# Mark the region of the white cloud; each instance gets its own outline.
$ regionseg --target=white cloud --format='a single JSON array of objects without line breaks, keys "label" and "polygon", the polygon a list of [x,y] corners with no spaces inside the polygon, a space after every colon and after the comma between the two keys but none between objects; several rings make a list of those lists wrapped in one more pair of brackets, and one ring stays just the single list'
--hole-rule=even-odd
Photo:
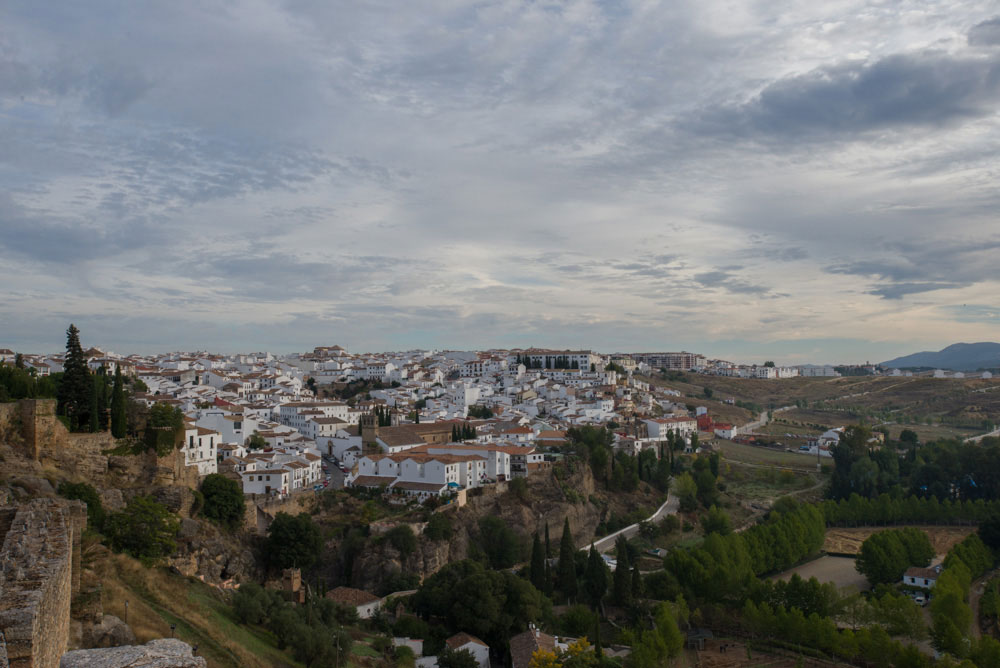
[{"label": "white cloud", "polygon": [[344,336],[376,347],[571,344],[605,349],[699,347],[707,352],[749,354],[775,340],[803,342],[796,355],[826,350],[858,358],[894,339],[930,345],[1000,336],[995,319],[952,310],[955,303],[989,304],[998,275],[976,246],[996,242],[995,157],[1000,139],[994,108],[1000,89],[994,18],[974,2],[869,4],[861,1],[749,3],[550,3],[492,2],[353,3],[253,1],[192,6],[164,2],[135,7],[110,0],[81,7],[28,3],[0,8],[0,276],[5,286],[0,316],[23,347],[58,347],[66,319],[87,320],[110,347],[302,347]]}]

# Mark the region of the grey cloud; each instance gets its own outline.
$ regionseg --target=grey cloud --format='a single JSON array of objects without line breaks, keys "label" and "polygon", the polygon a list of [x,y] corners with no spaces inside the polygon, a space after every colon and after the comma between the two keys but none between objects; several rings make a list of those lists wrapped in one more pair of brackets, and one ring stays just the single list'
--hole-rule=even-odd
[{"label": "grey cloud", "polygon": [[711,288],[722,288],[733,294],[754,294],[763,296],[769,294],[771,290],[764,286],[753,284],[736,277],[730,270],[725,268],[696,274],[693,279],[700,285]]},{"label": "grey cloud", "polygon": [[908,295],[921,293],[944,289],[951,289],[961,287],[968,284],[949,282],[915,282],[911,283],[908,282],[896,283],[874,288],[867,293],[876,295],[886,299],[901,299]]},{"label": "grey cloud", "polygon": [[938,290],[964,287],[996,278],[994,254],[1000,247],[1000,240],[985,239],[977,242],[953,241],[925,243],[915,240],[885,243],[881,248],[876,249],[876,256],[829,265],[824,269],[829,273],[853,275],[875,278],[882,282],[872,287],[868,292],[886,299],[901,299],[905,296]]},{"label": "grey cloud", "polygon": [[995,17],[991,19],[983,21],[971,28],[968,34],[968,44],[976,46],[993,46],[1000,45],[1000,17]]},{"label": "grey cloud", "polygon": [[939,52],[893,55],[868,63],[848,62],[777,81],[767,86],[757,97],[743,105],[705,112],[701,120],[688,123],[699,133],[727,136],[788,138],[798,140],[849,137],[875,130],[922,126],[939,126],[993,114],[995,105],[1000,96],[1000,60],[959,57]]}]

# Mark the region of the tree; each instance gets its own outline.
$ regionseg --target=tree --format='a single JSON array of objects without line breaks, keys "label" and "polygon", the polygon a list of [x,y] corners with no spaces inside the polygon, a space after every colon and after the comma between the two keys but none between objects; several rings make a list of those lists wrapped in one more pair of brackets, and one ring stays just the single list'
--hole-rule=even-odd
[{"label": "tree", "polygon": [[241,524],[245,513],[244,497],[242,489],[239,483],[220,474],[210,474],[201,482],[201,491],[204,497],[204,507],[202,513],[207,517],[230,528],[236,528]]},{"label": "tree", "polygon": [[545,558],[549,560],[552,556],[552,552],[550,540],[549,529],[549,525],[547,520],[545,526]]},{"label": "tree", "polygon": [[564,528],[560,543],[560,550],[558,568],[558,587],[563,596],[568,600],[572,600],[578,593],[574,558],[576,552],[567,516],[564,522]]},{"label": "tree", "polygon": [[536,531],[533,538],[530,566],[530,580],[535,587],[541,591],[545,591],[545,558],[541,541]]},{"label": "tree", "polygon": [[631,602],[631,575],[629,561],[629,553],[627,539],[621,534],[616,540],[616,566],[613,575],[613,600],[617,605],[624,606]]},{"label": "tree", "polygon": [[910,527],[903,529],[882,531],[872,535],[862,543],[861,549],[856,561],[856,570],[866,576],[872,584],[891,584],[899,582],[904,572],[911,566],[927,566],[935,553],[927,535],[918,529]]},{"label": "tree", "polygon": [[485,553],[490,566],[495,569],[505,569],[515,565],[525,557],[526,546],[522,538],[498,517],[492,516],[480,518],[479,525],[480,544]]},{"label": "tree", "polygon": [[440,512],[432,512],[424,531],[424,535],[433,540],[437,541],[450,539],[453,530],[451,522],[446,513]]},{"label": "tree", "polygon": [[899,438],[900,443],[903,443],[911,446],[915,445],[919,442],[919,438],[917,433],[910,429],[906,428],[901,431]]},{"label": "tree", "polygon": [[479,668],[478,662],[473,654],[467,649],[454,650],[450,648],[446,647],[443,651],[438,653],[437,662],[439,668]]},{"label": "tree", "polygon": [[266,448],[267,444],[266,440],[256,429],[246,440],[246,445],[249,450],[260,450]]},{"label": "tree", "polygon": [[116,438],[125,438],[127,431],[127,424],[126,401],[124,386],[124,380],[121,371],[121,367],[117,365],[116,369],[111,400],[111,433]]},{"label": "tree", "polygon": [[137,496],[130,501],[124,510],[112,514],[106,519],[105,532],[112,548],[117,551],[128,553],[134,557],[146,560],[152,560],[171,555],[176,548],[175,537],[179,527],[179,521],[166,507],[147,496]]},{"label": "tree", "polygon": [[287,513],[278,512],[268,529],[264,552],[271,568],[282,569],[291,567],[309,568],[317,561],[322,547],[322,539],[319,528],[307,513],[303,513],[293,516]]},{"label": "tree", "polygon": [[713,533],[724,535],[731,533],[731,527],[728,515],[716,505],[712,505],[701,521],[704,530],[706,534]]},{"label": "tree", "polygon": [[704,396],[709,399],[711,399],[713,395],[713,390],[707,386],[703,388],[703,390]]},{"label": "tree", "polygon": [[682,511],[689,512],[697,509],[698,497],[698,486],[689,473],[686,472],[677,477],[674,484],[675,492],[679,499],[679,504]]},{"label": "tree", "polygon": [[587,594],[593,608],[597,609],[607,590],[608,580],[607,572],[608,568],[592,543],[589,551],[585,576],[585,586]]},{"label": "tree", "polygon": [[99,494],[92,485],[81,482],[77,483],[61,482],[58,488],[58,494],[64,498],[83,501],[87,504],[88,528],[95,531],[101,531],[106,517]]},{"label": "tree", "polygon": [[764,362],[764,367],[771,368],[775,367],[775,365],[774,361],[769,360]]},{"label": "tree", "polygon": [[68,417],[71,431],[79,431],[90,426],[89,413],[93,388],[87,363],[79,338],[79,331],[72,323],[67,331],[66,356],[63,375],[59,388],[57,407],[58,414]]},{"label": "tree", "polygon": [[405,558],[415,551],[417,547],[417,539],[409,525],[401,524],[388,531],[385,535],[385,539]]}]

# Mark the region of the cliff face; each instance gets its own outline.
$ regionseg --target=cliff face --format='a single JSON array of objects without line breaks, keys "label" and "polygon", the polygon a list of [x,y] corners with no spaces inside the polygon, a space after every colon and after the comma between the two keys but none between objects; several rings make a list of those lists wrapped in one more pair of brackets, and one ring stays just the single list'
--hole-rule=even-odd
[{"label": "cliff face", "polygon": [[[478,527],[480,519],[490,516],[498,517],[509,527],[530,542],[535,531],[542,536],[548,522],[551,542],[557,547],[566,518],[579,548],[588,543],[601,519],[601,510],[587,499],[595,493],[595,483],[588,467],[581,468],[560,482],[550,471],[528,478],[527,493],[520,495],[510,492],[488,496],[472,497],[464,508],[442,511],[449,513],[454,531],[450,541],[434,541],[420,535],[417,550],[405,557],[386,541],[374,541],[354,561],[350,580],[353,587],[376,592],[393,573],[415,574],[422,578],[429,576],[450,562],[468,558],[473,542],[478,540]],[[567,499],[564,489],[573,491],[581,500],[574,501]]]},{"label": "cliff face", "polygon": [[186,519],[182,520],[177,542],[178,546],[177,553],[168,560],[169,566],[185,576],[196,577],[211,584],[219,584],[232,579],[242,582],[253,579],[260,580],[263,575],[256,563],[253,552],[239,535],[228,534],[210,521]]}]

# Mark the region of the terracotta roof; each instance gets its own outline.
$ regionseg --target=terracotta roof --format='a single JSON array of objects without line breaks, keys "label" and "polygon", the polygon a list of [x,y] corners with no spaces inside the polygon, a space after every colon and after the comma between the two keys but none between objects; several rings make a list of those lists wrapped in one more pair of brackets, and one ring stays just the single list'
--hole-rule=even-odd
[{"label": "terracotta roof", "polygon": [[485,647],[489,647],[486,643],[476,637],[464,632],[460,632],[449,638],[445,642],[451,649],[456,650],[470,643],[474,643]]},{"label": "terracotta roof", "polygon": [[940,575],[938,572],[931,568],[911,567],[905,571],[904,576],[926,579],[932,579],[936,580]]},{"label": "terracotta roof", "polygon": [[538,630],[528,630],[511,638],[509,642],[513,668],[528,668],[535,650],[543,649],[551,652],[555,652],[555,641],[553,637]]},{"label": "terracotta roof", "polygon": [[392,476],[361,475],[354,479],[351,483],[351,487],[378,487],[384,485],[388,486],[396,480],[396,477]]},{"label": "terracotta roof", "polygon": [[400,489],[416,491],[439,492],[448,485],[445,483],[426,483],[420,482],[398,481],[391,487]]},{"label": "terracotta roof", "polygon": [[371,603],[380,600],[380,598],[371,593],[362,590],[346,587],[338,587],[326,593],[326,598],[342,604],[349,605],[355,607]]}]

